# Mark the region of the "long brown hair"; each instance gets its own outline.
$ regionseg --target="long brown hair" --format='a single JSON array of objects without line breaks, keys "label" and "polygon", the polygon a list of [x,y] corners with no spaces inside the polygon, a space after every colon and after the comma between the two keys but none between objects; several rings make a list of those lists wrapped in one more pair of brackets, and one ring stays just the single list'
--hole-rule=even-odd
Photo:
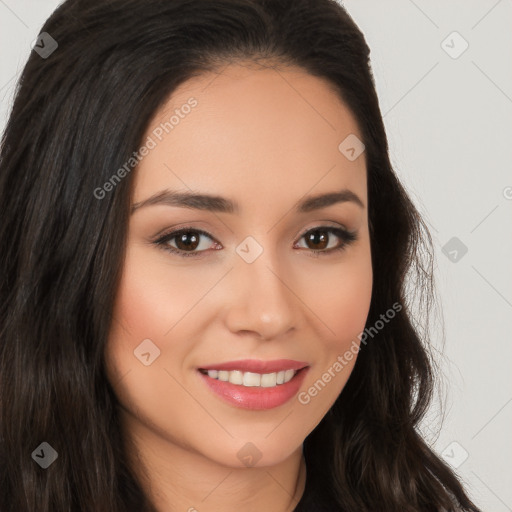
[{"label": "long brown hair", "polygon": [[[152,116],[179,84],[194,76],[240,60],[295,65],[330,82],[357,119],[366,148],[370,231],[374,277],[372,303],[366,325],[372,325],[397,301],[404,309],[361,350],[349,381],[335,404],[303,444],[309,478],[301,510],[327,496],[337,509],[349,512],[478,511],[453,473],[416,431],[431,399],[434,377],[428,353],[428,340],[415,329],[404,286],[411,271],[417,273],[415,284],[428,301],[432,291],[431,242],[427,228],[393,171],[388,155],[388,145],[369,61],[369,49],[357,25],[335,0],[66,0],[40,29],[58,42],[58,48],[44,58],[33,50],[20,78],[12,111],[1,143],[0,178],[0,444],[0,512],[110,512],[154,510],[130,468],[120,437],[116,397],[107,379],[103,359],[125,246],[133,172],[101,199],[95,193],[138,148]],[[59,454],[56,462],[42,470],[30,454],[45,441]]]}]

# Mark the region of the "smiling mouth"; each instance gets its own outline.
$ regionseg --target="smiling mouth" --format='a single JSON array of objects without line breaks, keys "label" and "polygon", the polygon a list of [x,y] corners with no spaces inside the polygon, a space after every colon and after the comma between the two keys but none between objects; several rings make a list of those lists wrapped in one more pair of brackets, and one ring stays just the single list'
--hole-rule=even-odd
[{"label": "smiling mouth", "polygon": [[258,373],[236,370],[226,371],[228,370],[218,370],[212,369],[208,370],[199,368],[199,372],[209,377],[223,382],[227,382],[244,387],[252,387],[273,388],[290,382],[298,373],[302,372],[305,368],[297,370],[290,369],[267,373]]}]

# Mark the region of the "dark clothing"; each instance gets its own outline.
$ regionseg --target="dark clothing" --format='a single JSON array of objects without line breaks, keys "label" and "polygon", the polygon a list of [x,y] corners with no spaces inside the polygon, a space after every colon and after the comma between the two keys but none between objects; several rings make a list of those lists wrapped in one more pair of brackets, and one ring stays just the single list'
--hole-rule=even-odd
[{"label": "dark clothing", "polygon": [[334,499],[330,493],[326,492],[326,489],[320,489],[314,482],[312,478],[306,478],[305,490],[301,499],[294,510],[294,512],[344,512],[334,501]]}]

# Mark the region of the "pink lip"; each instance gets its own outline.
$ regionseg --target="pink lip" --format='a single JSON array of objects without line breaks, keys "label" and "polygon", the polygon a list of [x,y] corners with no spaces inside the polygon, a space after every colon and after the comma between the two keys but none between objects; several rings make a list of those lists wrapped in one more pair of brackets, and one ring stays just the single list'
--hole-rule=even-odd
[{"label": "pink lip", "polygon": [[300,388],[303,382],[309,367],[299,371],[289,382],[273,387],[247,387],[226,382],[211,378],[206,374],[197,371],[198,374],[209,388],[213,392],[226,402],[239,408],[253,410],[263,410],[275,408],[286,403],[296,395]]},{"label": "pink lip", "polygon": [[309,365],[308,363],[285,359],[264,361],[265,360],[261,360],[245,359],[247,360],[232,361],[205,366],[201,366],[200,369],[207,370],[223,370],[227,371],[238,370],[245,372],[262,373],[272,373],[287,369],[299,370]]}]

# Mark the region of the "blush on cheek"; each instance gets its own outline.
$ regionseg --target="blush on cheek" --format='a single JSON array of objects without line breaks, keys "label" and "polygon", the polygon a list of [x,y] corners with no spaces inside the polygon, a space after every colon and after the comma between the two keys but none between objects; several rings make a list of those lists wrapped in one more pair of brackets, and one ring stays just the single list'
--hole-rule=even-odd
[{"label": "blush on cheek", "polygon": [[370,307],[372,287],[371,284],[371,270],[370,275],[366,274],[353,275],[345,280],[341,286],[337,285],[336,288],[331,290],[327,297],[324,294],[322,299],[319,297],[315,300],[323,305],[320,315],[322,319],[328,327],[332,335],[330,344],[335,346],[339,349],[347,344],[350,345],[364,329]]},{"label": "blush on cheek", "polygon": [[165,286],[155,267],[142,260],[138,259],[136,254],[128,254],[125,265],[130,271],[129,275],[124,274],[122,278],[116,299],[115,310],[115,317],[126,329],[131,336],[142,339],[151,337],[151,335],[160,335],[168,330],[172,321],[170,314],[168,300],[169,291]]}]

